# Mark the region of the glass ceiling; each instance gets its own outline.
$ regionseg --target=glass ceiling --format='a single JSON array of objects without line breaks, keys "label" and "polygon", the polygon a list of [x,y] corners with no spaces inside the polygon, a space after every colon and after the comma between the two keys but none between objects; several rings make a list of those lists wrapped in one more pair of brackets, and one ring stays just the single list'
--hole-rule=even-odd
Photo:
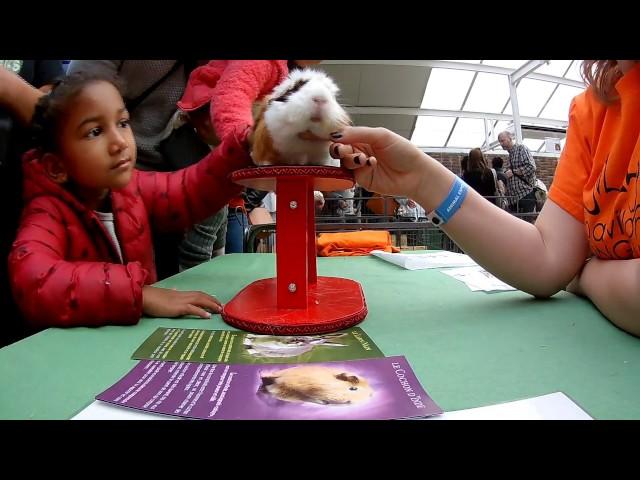
[{"label": "glass ceiling", "polygon": [[[485,129],[487,129],[492,150],[501,150],[494,146],[497,134],[506,129],[513,131],[513,121],[488,118],[485,125],[485,114],[497,114],[512,115],[508,75],[503,74],[433,67],[431,71],[420,108],[468,112],[473,112],[478,118],[426,115],[418,115],[411,139],[418,147],[462,149],[480,147],[486,142]],[[562,84],[562,79],[582,82],[580,71],[581,60],[552,60],[535,69],[532,73],[556,77],[559,82],[545,81],[525,76],[518,83],[516,89],[520,116],[531,118],[521,120],[522,127],[533,125],[563,127],[557,125],[558,121],[568,124],[568,113],[571,100],[585,89]],[[457,62],[505,68],[515,71],[529,60],[451,60]],[[544,132],[533,132],[523,127],[523,141],[532,151],[545,152]],[[547,134],[563,140],[564,133]]]}]

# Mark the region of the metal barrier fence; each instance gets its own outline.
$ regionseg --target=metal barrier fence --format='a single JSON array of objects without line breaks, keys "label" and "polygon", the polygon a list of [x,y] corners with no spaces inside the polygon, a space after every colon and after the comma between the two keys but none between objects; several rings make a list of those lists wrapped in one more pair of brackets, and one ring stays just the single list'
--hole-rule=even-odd
[{"label": "metal barrier fence", "polygon": [[[461,252],[460,248],[441,230],[436,227],[423,216],[418,215],[411,221],[397,216],[395,211],[384,211],[380,214],[368,213],[366,209],[362,209],[363,202],[358,206],[354,207],[352,213],[340,215],[316,213],[316,233],[343,232],[366,230],[385,230],[390,232],[393,245],[403,250],[415,250],[434,249]],[[247,230],[245,240],[245,251],[251,253],[270,253],[275,251],[275,239],[276,223],[253,225]],[[539,213],[535,212],[529,213],[511,213],[515,216],[534,223]],[[355,205],[358,200],[368,200],[382,197],[356,197],[352,199]],[[330,201],[338,201],[342,199],[326,199],[325,204]],[[322,211],[335,211],[330,208]]]}]

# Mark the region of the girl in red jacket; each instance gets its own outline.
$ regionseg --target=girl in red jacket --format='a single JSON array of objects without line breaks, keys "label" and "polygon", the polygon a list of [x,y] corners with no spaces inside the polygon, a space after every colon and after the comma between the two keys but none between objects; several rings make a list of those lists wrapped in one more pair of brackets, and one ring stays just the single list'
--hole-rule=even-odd
[{"label": "girl in red jacket", "polygon": [[169,173],[135,171],[136,147],[123,99],[114,80],[102,75],[74,74],[55,85],[51,93],[39,100],[32,120],[41,147],[24,155],[24,185],[25,207],[17,237],[9,257],[9,265],[13,294],[27,322],[36,327],[56,327],[136,324],[142,315],[164,317],[191,315],[207,318],[222,308],[217,299],[203,292],[182,292],[149,286],[157,280],[150,228],[169,231],[183,230],[216,212],[242,190],[227,179],[230,172],[251,165],[246,140],[248,129],[237,129],[229,132],[218,147],[198,163],[188,168]]}]

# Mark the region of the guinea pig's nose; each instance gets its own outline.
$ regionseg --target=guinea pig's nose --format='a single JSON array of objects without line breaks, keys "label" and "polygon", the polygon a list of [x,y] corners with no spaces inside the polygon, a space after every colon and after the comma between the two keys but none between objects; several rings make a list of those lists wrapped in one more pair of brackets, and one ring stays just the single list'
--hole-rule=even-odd
[{"label": "guinea pig's nose", "polygon": [[322,105],[327,103],[327,99],[324,97],[314,96],[316,97],[312,97],[313,102],[319,105]]}]

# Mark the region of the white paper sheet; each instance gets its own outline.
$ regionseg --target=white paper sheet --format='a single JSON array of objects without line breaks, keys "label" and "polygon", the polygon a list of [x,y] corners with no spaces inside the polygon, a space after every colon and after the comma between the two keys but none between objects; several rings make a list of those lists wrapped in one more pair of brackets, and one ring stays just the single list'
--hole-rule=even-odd
[{"label": "white paper sheet", "polygon": [[455,267],[474,266],[478,264],[467,255],[446,251],[437,251],[432,253],[414,254],[389,253],[379,250],[373,250],[371,254],[384,260],[402,267],[409,270]]},{"label": "white paper sheet", "polygon": [[[441,415],[427,418],[427,420],[589,420],[593,419],[588,414],[562,392],[557,392],[550,394],[517,401],[457,411],[446,412]],[[71,419],[74,420],[178,420],[182,418],[155,414],[132,409],[114,406],[110,404],[98,401],[95,401]]]},{"label": "white paper sheet", "polygon": [[133,409],[120,407],[96,400],[70,420],[176,420],[181,418],[151,413]]},{"label": "white paper sheet", "polygon": [[427,418],[427,420],[593,420],[586,412],[562,392],[557,392],[550,394],[517,401],[457,411],[446,412],[441,415]]},{"label": "white paper sheet", "polygon": [[455,268],[453,269],[441,270],[441,272],[463,282],[473,291],[485,291],[489,292],[494,291],[505,291],[516,290],[515,288],[503,282],[497,278],[480,266],[475,266],[471,267]]}]

